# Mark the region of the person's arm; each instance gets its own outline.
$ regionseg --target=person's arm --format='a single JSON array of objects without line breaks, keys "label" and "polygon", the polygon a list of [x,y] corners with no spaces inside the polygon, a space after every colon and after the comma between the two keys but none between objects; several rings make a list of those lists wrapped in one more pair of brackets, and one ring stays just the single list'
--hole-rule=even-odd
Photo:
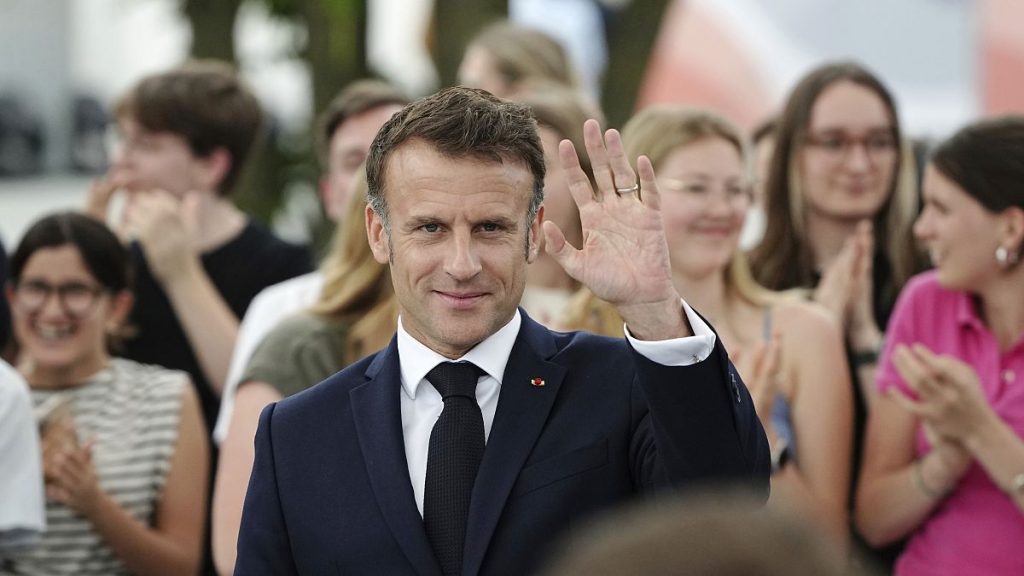
[{"label": "person's arm", "polygon": [[156,507],[154,527],[150,527],[135,519],[99,487],[91,458],[91,445],[69,450],[57,456],[50,466],[48,495],[65,504],[86,517],[131,573],[165,575],[199,574],[203,544],[209,455],[197,399],[191,384],[183,388],[181,412],[176,446],[164,488]]},{"label": "person's arm", "polygon": [[156,191],[138,195],[134,198],[126,218],[127,233],[141,244],[148,265],[164,289],[211,389],[219,396],[227,379],[229,363],[237,336],[239,322],[206,273],[192,243],[198,222],[199,199],[194,193],[179,201],[166,192]]},{"label": "person's arm", "polygon": [[952,356],[937,355],[923,345],[917,344],[911,347],[901,347],[894,355],[902,374],[917,396],[916,401],[902,396],[897,398],[904,409],[922,419],[938,438],[945,442],[954,444],[977,461],[994,482],[1010,495],[1011,499],[1020,507],[1023,488],[1017,485],[1024,466],[1024,443],[990,406],[972,366]]},{"label": "person's arm", "polygon": [[205,272],[197,258],[187,271],[169,276],[163,285],[178,319],[212,390],[218,395],[222,394],[227,377],[230,360],[238,332],[238,321]]},{"label": "person's arm", "polygon": [[1024,441],[1004,422],[997,418],[986,422],[972,435],[965,442],[966,447],[984,469],[995,484],[1003,489],[1024,514]]},{"label": "person's arm", "polygon": [[879,394],[869,415],[864,457],[856,498],[855,522],[859,531],[870,544],[877,546],[892,543],[917,529],[946,494],[954,488],[970,464],[969,456],[962,450],[952,444],[940,442],[926,455],[917,460],[914,448],[918,420],[899,405],[900,390],[892,389],[888,394]]},{"label": "person's arm", "polygon": [[[638,450],[635,468],[642,486],[651,479],[649,462],[659,460],[674,483],[715,478],[750,479],[767,496],[769,467],[766,439],[746,390],[710,328],[688,307],[674,287],[656,177],[650,159],[640,156],[635,173],[626,157],[619,132],[612,129],[602,133],[598,122],[589,119],[584,125],[584,139],[595,177],[596,189],[580,167],[578,157],[570,140],[561,141],[558,154],[573,198],[579,208],[583,234],[582,249],[571,246],[554,222],[544,221],[545,248],[570,276],[591,290],[595,296],[612,304],[626,323],[628,340],[633,348],[638,381],[647,396],[653,422],[648,428],[654,435],[657,454],[653,455],[649,444]],[[660,346],[665,345],[704,350],[700,353],[694,351],[685,366],[663,364],[634,343]],[[665,395],[668,406],[688,406],[694,417],[681,417],[653,395]],[[707,440],[706,445],[693,441],[697,436]],[[681,382],[689,385],[663,386]]]},{"label": "person's arm", "polygon": [[268,405],[282,399],[283,395],[268,383],[249,381],[240,386],[235,396],[235,406],[228,428],[228,433],[221,445],[213,502],[212,527],[212,540],[214,563],[219,574],[232,575],[235,566],[238,537],[246,491],[253,466],[254,454],[253,443],[261,411]]},{"label": "person's arm", "polygon": [[845,546],[848,536],[847,498],[849,489],[852,440],[852,402],[851,389],[839,325],[829,316],[802,303],[780,310],[776,316],[782,333],[784,371],[782,377],[791,379],[792,387],[790,402],[797,458],[773,476],[772,498],[778,496],[805,505]]}]

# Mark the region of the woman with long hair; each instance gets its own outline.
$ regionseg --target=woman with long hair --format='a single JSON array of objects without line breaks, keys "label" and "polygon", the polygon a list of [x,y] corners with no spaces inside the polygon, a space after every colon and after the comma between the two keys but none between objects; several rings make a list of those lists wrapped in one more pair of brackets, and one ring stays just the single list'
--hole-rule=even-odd
[{"label": "woman with long hair", "polygon": [[762,240],[749,256],[754,277],[763,285],[774,290],[806,288],[841,321],[864,405],[870,398],[874,371],[885,325],[899,290],[912,275],[922,269],[922,258],[913,241],[911,227],[918,208],[915,168],[909,146],[905,147],[893,95],[871,71],[851,61],[823,65],[804,76],[790,94],[774,129],[774,151],[765,180],[767,224]]}]

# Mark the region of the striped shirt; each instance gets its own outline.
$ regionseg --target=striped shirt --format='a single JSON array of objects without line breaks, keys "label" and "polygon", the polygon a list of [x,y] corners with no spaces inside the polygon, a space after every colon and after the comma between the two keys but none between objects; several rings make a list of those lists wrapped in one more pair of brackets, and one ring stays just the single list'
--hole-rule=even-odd
[{"label": "striped shirt", "polygon": [[[184,387],[190,385],[187,374],[122,359],[112,359],[108,367],[80,386],[61,390],[32,390],[33,402],[38,406],[56,393],[70,395],[73,415],[80,443],[94,438],[93,459],[100,487],[130,515],[146,525],[153,526],[157,503],[162,494],[176,445]],[[46,509],[47,527],[38,546],[0,560],[0,574],[53,575],[112,575],[130,573],[89,521],[64,505],[48,499]]]}]

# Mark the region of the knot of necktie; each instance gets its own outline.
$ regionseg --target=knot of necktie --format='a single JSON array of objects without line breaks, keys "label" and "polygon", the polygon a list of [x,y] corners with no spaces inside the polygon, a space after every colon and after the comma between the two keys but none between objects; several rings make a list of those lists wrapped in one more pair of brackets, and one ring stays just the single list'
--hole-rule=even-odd
[{"label": "knot of necktie", "polygon": [[456,396],[466,397],[475,400],[476,396],[475,390],[479,376],[483,374],[482,370],[471,362],[442,362],[436,366],[427,374],[426,378],[440,394],[443,400],[447,400],[451,397]]}]

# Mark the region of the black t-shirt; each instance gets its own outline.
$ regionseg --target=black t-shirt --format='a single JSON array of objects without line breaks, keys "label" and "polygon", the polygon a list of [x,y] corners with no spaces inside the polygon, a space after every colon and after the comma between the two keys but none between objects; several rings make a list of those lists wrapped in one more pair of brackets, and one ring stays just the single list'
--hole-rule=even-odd
[{"label": "black t-shirt", "polygon": [[[208,431],[212,429],[219,411],[220,400],[203,374],[201,367],[165,292],[148,267],[141,246],[136,242],[130,247],[135,275],[135,304],[130,321],[136,335],[125,342],[122,356],[140,362],[187,371],[195,383]],[[280,240],[264,228],[250,221],[238,236],[222,246],[201,256],[202,266],[216,289],[237,318],[241,319],[253,298],[264,288],[312,270],[310,254],[306,248]]]}]

